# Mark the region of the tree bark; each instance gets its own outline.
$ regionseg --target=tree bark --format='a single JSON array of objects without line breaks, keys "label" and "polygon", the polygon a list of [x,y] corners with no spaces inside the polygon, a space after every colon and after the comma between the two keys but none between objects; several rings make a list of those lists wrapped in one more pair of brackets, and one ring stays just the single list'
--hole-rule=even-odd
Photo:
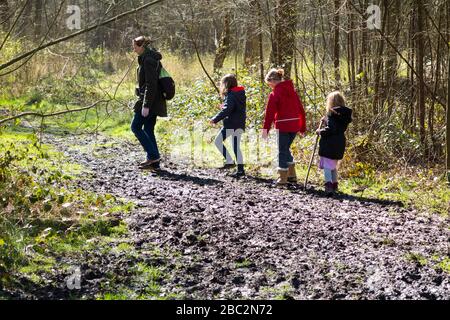
[{"label": "tree bark", "polygon": [[448,58],[448,65],[447,86],[447,99],[446,118],[446,163],[447,173],[448,183],[450,183],[450,51],[449,49]]},{"label": "tree bark", "polygon": [[[447,46],[448,51],[447,68],[448,68],[447,79],[447,96],[446,117],[446,158],[447,180],[450,185],[450,48]],[[447,33],[447,44],[450,39],[450,4],[447,0],[446,7]]]},{"label": "tree bark", "polygon": [[347,2],[348,16],[348,26],[349,28],[347,41],[348,51],[348,76],[351,90],[353,93],[356,85],[356,74],[355,57],[354,34],[354,29],[355,27],[354,22],[354,18],[352,13],[350,4],[348,3]]},{"label": "tree bark", "polygon": [[334,76],[336,89],[340,88],[340,79],[341,81],[340,72],[340,44],[339,40],[340,30],[339,32],[340,24],[340,14],[339,10],[341,5],[340,0],[334,0],[334,23],[333,27],[334,41],[334,51],[333,49],[334,57]]},{"label": "tree bark", "polygon": [[10,27],[9,18],[9,7],[8,0],[0,0],[0,24],[1,22],[0,29],[1,29],[6,32],[9,28]]},{"label": "tree bark", "polygon": [[[398,75],[397,73],[398,65],[398,61],[397,54],[394,49],[388,46],[387,51],[387,57],[385,65],[385,79],[384,84],[388,108],[388,117],[390,117],[393,111],[393,104],[394,104],[392,92],[393,87],[395,86]],[[398,28],[395,22],[399,20],[401,4],[400,0],[391,0],[389,5],[387,3],[386,9],[388,13],[387,22],[386,32],[389,38],[393,39],[393,43],[398,47]]]},{"label": "tree bark", "polygon": [[230,47],[230,40],[231,36],[230,31],[230,13],[226,13],[224,17],[223,24],[223,29],[220,41],[219,40],[219,45],[216,50],[214,63],[213,65],[214,71],[215,73],[219,72],[222,68]]},{"label": "tree bark", "polygon": [[[381,106],[385,103],[382,98],[381,87],[383,59],[383,55],[385,47],[385,40],[381,37],[378,41],[378,48],[375,60],[376,62],[374,72],[374,79],[375,77],[374,86],[374,96],[372,108],[373,115],[374,119],[376,116],[377,118],[380,111],[380,104]],[[387,0],[383,0],[384,10],[384,16],[382,20],[382,33],[385,33],[386,29],[386,25],[388,13]],[[375,126],[371,127],[375,129]]]},{"label": "tree bark", "polygon": [[35,7],[34,8],[34,22],[33,20],[34,26],[34,33],[35,39],[39,39],[42,34],[43,16],[42,17],[43,7],[43,0],[35,0],[34,3]]},{"label": "tree bark", "polygon": [[249,4],[251,11],[257,13],[256,18],[259,20],[257,21],[251,18],[247,18],[245,30],[246,30],[244,48],[244,64],[247,68],[253,65],[258,61],[259,51],[259,36],[262,31],[259,27],[260,13],[258,9],[258,5],[259,5],[257,0],[252,0]]},{"label": "tree bark", "polygon": [[416,89],[418,93],[417,98],[417,111],[419,123],[419,131],[420,139],[422,146],[426,148],[425,118],[426,111],[425,107],[425,98],[424,75],[424,54],[425,50],[424,45],[424,33],[425,31],[424,26],[425,20],[424,9],[424,5],[422,0],[416,0],[417,16],[417,26],[415,38],[416,48],[416,66],[418,77],[416,85]]},{"label": "tree bark", "polygon": [[272,44],[272,52],[271,56],[273,65],[284,68],[286,77],[290,77],[291,70],[294,52],[294,47],[295,36],[294,34],[297,22],[297,1],[291,0],[277,0],[277,5],[275,11],[275,35]]}]

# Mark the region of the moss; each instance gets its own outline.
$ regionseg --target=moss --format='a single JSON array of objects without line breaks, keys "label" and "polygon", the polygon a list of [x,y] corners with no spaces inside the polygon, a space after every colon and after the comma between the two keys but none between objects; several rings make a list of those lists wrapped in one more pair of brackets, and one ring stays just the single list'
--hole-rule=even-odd
[{"label": "moss", "polygon": [[436,267],[440,269],[449,274],[450,274],[450,257],[448,256],[446,256],[442,258],[436,258],[435,261],[437,262]]},{"label": "moss", "polygon": [[406,255],[406,260],[417,264],[421,266],[424,266],[428,264],[428,260],[422,254],[413,252],[411,252]]}]

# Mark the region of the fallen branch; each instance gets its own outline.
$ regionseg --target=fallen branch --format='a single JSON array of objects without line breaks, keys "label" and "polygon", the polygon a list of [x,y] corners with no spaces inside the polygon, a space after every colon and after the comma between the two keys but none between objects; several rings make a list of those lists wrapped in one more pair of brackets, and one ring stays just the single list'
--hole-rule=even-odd
[{"label": "fallen branch", "polygon": [[70,113],[77,112],[78,112],[91,109],[97,106],[98,104],[103,103],[107,103],[111,101],[113,99],[110,99],[106,100],[100,100],[88,106],[80,108],[66,110],[53,113],[46,114],[38,112],[24,112],[14,116],[6,118],[0,120],[0,126],[7,122],[21,118],[29,116],[39,117],[43,119],[49,117],[57,116]]}]

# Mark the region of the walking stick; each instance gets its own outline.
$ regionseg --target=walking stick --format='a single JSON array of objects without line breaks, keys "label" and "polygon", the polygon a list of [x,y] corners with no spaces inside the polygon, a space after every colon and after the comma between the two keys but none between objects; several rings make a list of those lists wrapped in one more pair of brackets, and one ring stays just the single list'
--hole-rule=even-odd
[{"label": "walking stick", "polygon": [[[320,136],[318,135],[317,134],[314,147],[312,155],[310,160],[306,177],[304,184],[304,190],[306,190],[311,167],[313,162],[316,150]],[[319,127],[319,131],[321,129],[323,121],[321,120]]]}]

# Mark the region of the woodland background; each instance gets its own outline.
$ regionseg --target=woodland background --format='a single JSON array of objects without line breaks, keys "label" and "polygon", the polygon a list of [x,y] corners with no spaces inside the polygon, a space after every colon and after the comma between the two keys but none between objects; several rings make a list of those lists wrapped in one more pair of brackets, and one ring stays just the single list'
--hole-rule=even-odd
[{"label": "woodland background", "polygon": [[[6,244],[19,237],[34,239],[35,235],[22,228],[28,220],[69,210],[76,217],[77,209],[61,208],[70,199],[80,197],[88,208],[93,203],[114,210],[122,210],[126,204],[71,190],[61,191],[60,183],[80,173],[79,165],[58,163],[61,155],[41,142],[45,134],[100,135],[136,143],[129,128],[132,113],[128,104],[134,97],[136,58],[131,47],[131,40],[140,35],[149,35],[163,55],[163,63],[176,81],[178,94],[169,104],[169,119],[159,121],[157,133],[163,151],[185,157],[193,156],[188,144],[194,139],[200,141],[204,155],[199,166],[214,166],[220,158],[211,143],[211,133],[202,127],[215,112],[219,101],[215,86],[223,74],[233,72],[247,89],[248,127],[256,130],[260,129],[269,88],[263,82],[264,75],[270,67],[283,67],[294,82],[307,112],[309,136],[296,142],[295,152],[300,164],[300,175],[304,177],[315,138],[314,132],[324,112],[326,95],[336,89],[343,91],[355,115],[348,133],[348,149],[341,170],[345,193],[397,201],[429,212],[448,216],[450,194],[447,184],[449,137],[450,65],[450,2],[445,0],[383,0],[377,1],[355,0],[242,0],[196,1],[86,0],[82,1],[40,0],[0,0],[0,208],[2,206],[0,246],[4,255],[0,269],[10,270],[22,265],[25,245],[12,245],[6,249]],[[381,8],[381,29],[368,29],[367,22],[375,13],[365,12],[372,3]],[[261,158],[260,163],[249,165],[249,172],[256,175],[269,175],[272,169],[267,159]],[[80,7],[80,29],[73,29],[73,5]],[[320,172],[316,169],[311,180],[316,184],[321,184]],[[179,127],[191,133],[189,137],[179,135]],[[259,135],[253,137],[259,149]]]}]

